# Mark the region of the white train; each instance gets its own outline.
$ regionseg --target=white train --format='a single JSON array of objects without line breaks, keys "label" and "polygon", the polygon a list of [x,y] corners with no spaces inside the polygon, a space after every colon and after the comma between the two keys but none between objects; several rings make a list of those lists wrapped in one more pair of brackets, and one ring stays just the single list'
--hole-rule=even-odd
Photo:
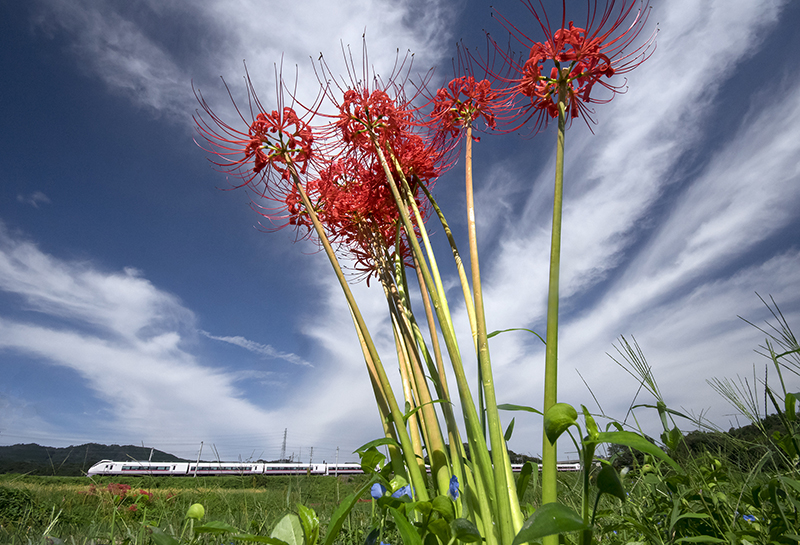
[{"label": "white train", "polygon": [[[91,466],[86,476],[104,475],[115,476],[125,475],[142,476],[208,476],[231,475],[240,476],[261,475],[343,475],[364,473],[359,463],[348,463],[330,464],[324,463],[314,464],[292,463],[234,462],[169,462],[127,461],[123,462],[103,460]],[[557,464],[557,470],[570,472],[580,471],[580,462],[566,462]],[[512,464],[512,471],[520,472],[524,464]]]},{"label": "white train", "polygon": [[167,462],[127,461],[123,462],[107,460],[102,460],[91,467],[87,472],[87,476],[103,475],[164,476],[207,476],[230,475],[242,476],[255,475],[341,475],[363,473],[359,463],[348,463],[330,464],[324,463],[314,464],[292,463],[232,462]]}]

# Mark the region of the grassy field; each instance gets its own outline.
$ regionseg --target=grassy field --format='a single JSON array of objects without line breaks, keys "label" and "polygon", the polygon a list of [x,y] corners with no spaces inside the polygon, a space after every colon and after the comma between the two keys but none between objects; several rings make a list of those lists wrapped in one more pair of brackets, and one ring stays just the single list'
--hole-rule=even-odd
[{"label": "grassy field", "polygon": [[[344,478],[328,477],[273,477],[125,478],[37,477],[8,474],[0,476],[0,543],[42,543],[45,536],[54,536],[68,543],[95,544],[115,542],[142,543],[139,534],[143,521],[160,527],[172,535],[180,536],[190,504],[201,503],[205,508],[205,520],[223,521],[246,532],[265,536],[283,515],[296,510],[298,502],[315,510],[324,524],[342,497],[354,493],[365,478],[361,476]],[[353,531],[357,530],[360,518],[369,519],[370,503],[357,506],[351,519]]]},{"label": "grassy field", "polygon": [[[0,544],[21,544],[59,543],[89,545],[117,543],[143,544],[152,542],[143,525],[157,526],[173,537],[192,535],[184,529],[187,509],[197,502],[205,507],[204,521],[221,521],[250,534],[267,536],[284,514],[297,512],[297,505],[302,504],[314,510],[320,520],[323,536],[331,515],[341,500],[356,491],[366,480],[366,476],[218,477],[183,478],[179,477],[106,477],[89,479],[85,477],[49,477],[0,474]],[[367,491],[353,510],[336,543],[364,543],[372,522],[372,503]],[[525,498],[528,503],[536,502],[536,486],[530,486]],[[564,475],[564,486],[569,489],[575,485],[575,475]],[[197,543],[220,543],[212,536],[201,536]]]}]

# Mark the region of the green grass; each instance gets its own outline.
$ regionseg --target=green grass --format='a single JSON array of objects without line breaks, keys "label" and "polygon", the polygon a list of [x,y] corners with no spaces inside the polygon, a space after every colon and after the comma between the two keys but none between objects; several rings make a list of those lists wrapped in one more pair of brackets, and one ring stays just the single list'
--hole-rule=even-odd
[{"label": "green grass", "polygon": [[[146,536],[139,536],[143,521],[158,526],[172,535],[179,535],[183,527],[188,506],[200,502],[205,508],[205,520],[223,521],[248,533],[267,535],[282,516],[295,510],[298,502],[315,510],[324,526],[341,499],[353,493],[364,478],[360,476],[343,478],[329,477],[273,477],[137,478],[129,477],[113,478],[49,477],[10,475],[0,475],[0,543],[23,544],[45,543],[44,538],[48,536],[56,537],[67,543],[93,544],[110,543],[112,534],[116,543],[148,543]],[[357,529],[362,521],[368,523],[370,507],[366,502],[357,506],[351,518],[350,530]],[[131,485],[131,490],[123,497],[110,493],[107,488],[110,483]],[[152,499],[137,493],[140,489],[152,493]]]}]

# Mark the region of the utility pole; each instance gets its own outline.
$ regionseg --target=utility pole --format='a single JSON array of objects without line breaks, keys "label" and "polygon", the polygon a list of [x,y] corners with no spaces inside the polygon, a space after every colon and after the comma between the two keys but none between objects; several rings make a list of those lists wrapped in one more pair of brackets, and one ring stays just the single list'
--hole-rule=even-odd
[{"label": "utility pole", "polygon": [[196,479],[197,475],[197,471],[202,451],[203,445],[203,441],[201,441],[200,448],[198,454],[197,461],[195,467],[194,476]]},{"label": "utility pole", "polygon": [[286,447],[288,428],[285,428],[280,458],[281,463],[286,461]]}]

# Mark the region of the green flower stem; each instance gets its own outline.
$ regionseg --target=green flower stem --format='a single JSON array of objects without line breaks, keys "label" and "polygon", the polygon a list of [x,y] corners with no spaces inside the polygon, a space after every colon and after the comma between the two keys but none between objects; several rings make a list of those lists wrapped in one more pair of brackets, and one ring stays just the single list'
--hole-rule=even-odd
[{"label": "green flower stem", "polygon": [[[407,204],[401,195],[382,150],[375,139],[374,133],[371,137],[397,206],[413,252],[419,256],[419,268],[431,294],[433,303],[458,384],[460,398],[468,431],[468,438],[473,459],[486,485],[486,497],[481,497],[478,501],[488,501],[491,506],[496,506],[495,490],[492,472],[492,464],[469,389],[449,314],[443,307],[438,291],[433,287],[434,283],[421,249],[408,213]],[[510,525],[510,518],[508,513],[503,514],[497,511],[493,511],[498,514],[495,518],[499,529],[502,543],[513,541],[513,529]],[[485,535],[488,545],[496,544],[494,533]],[[412,198],[410,204],[415,206]]]},{"label": "green flower stem", "polygon": [[423,368],[412,323],[413,319],[404,272],[405,267],[401,257],[395,256],[395,270],[396,280],[393,286],[393,295],[398,313],[397,319],[400,333],[405,343],[407,351],[407,358],[412,375],[412,380],[416,386],[417,402],[422,407],[420,411],[426,435],[426,441],[432,472],[435,477],[440,494],[447,494],[452,474],[444,443],[444,439]]},{"label": "green flower stem", "polygon": [[[543,411],[546,415],[548,409],[557,402],[557,368],[559,289],[563,187],[564,145],[566,122],[566,109],[567,105],[566,78],[562,76],[559,91],[559,109],[556,160],[556,165],[550,263],[547,320]],[[542,504],[557,502],[557,473],[556,468],[557,458],[556,445],[550,442],[543,432],[542,465]],[[558,545],[558,535],[543,537],[543,545]]]},{"label": "green flower stem", "polygon": [[463,265],[463,261],[457,248],[453,234],[445,217],[432,195],[424,184],[419,183],[421,188],[436,212],[445,233],[450,244],[462,288],[474,344],[475,350],[477,355],[477,330],[474,303],[472,297],[472,291]]},{"label": "green flower stem", "polygon": [[466,154],[465,161],[466,197],[471,271],[477,331],[479,369],[488,422],[488,426],[493,455],[495,484],[501,511],[510,514],[513,531],[512,539],[522,527],[523,517],[518,503],[516,491],[496,401],[489,349],[481,284],[476,229],[472,173],[472,127],[468,125],[466,136]]},{"label": "green flower stem", "polygon": [[[406,409],[415,407],[416,403],[414,399],[412,380],[410,375],[408,359],[403,342],[398,331],[398,327],[396,323],[396,318],[392,314],[393,330],[403,391],[406,402]],[[422,445],[420,428],[418,418],[418,412],[409,416],[406,423],[417,463],[421,471],[426,472],[424,465],[424,455]]]},{"label": "green flower stem", "polygon": [[[399,444],[395,427],[392,424],[392,416],[389,408],[375,368],[374,362],[372,362],[369,349],[359,328],[351,308],[351,315],[367,366],[370,379],[376,398],[377,403],[385,436],[393,439]],[[394,444],[388,444],[388,449],[391,463],[395,474],[405,474],[405,468],[403,464],[403,452]]]},{"label": "green flower stem", "polygon": [[412,445],[404,423],[403,414],[398,407],[387,376],[383,367],[381,361],[345,276],[339,264],[334,251],[326,235],[307,194],[300,181],[293,164],[289,164],[292,177],[317,234],[342,288],[355,321],[364,339],[364,344],[367,348],[371,359],[375,366],[379,380],[386,397],[405,458],[409,476],[419,500],[426,501],[430,500],[425,484],[425,480],[414,459]]},{"label": "green flower stem", "polygon": [[[429,330],[431,334],[431,341],[436,363],[437,379],[434,383],[439,399],[443,400],[442,408],[448,432],[448,443],[451,467],[453,473],[458,479],[459,483],[464,483],[465,469],[462,461],[466,458],[460,433],[456,422],[446,378],[444,364],[438,339],[437,331],[429,294],[419,268],[417,256],[412,253],[415,265],[415,270],[420,290]],[[421,333],[417,326],[415,331],[421,339]],[[420,341],[421,347],[425,345]]]}]

